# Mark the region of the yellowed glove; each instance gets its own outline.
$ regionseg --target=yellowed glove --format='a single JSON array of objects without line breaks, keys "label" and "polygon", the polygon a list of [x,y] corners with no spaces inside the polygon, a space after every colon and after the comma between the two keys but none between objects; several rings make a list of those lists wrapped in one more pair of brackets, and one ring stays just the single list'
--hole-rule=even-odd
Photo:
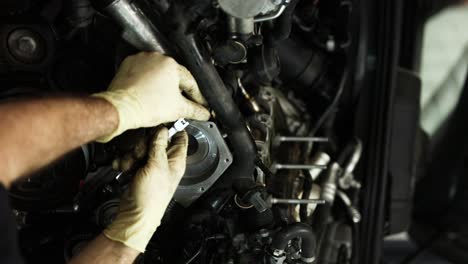
[{"label": "yellowed glove", "polygon": [[[203,120],[209,119],[210,114],[202,105],[207,105],[193,77],[187,69],[176,62],[171,58],[155,52],[142,52],[126,58],[121,65],[108,90],[94,95],[106,99],[117,109],[119,116],[119,124],[117,129],[110,134],[96,141],[107,142],[127,130],[143,127],[153,127],[163,123],[175,121],[180,118]],[[182,91],[190,98],[183,97]]]},{"label": "yellowed glove", "polygon": [[119,213],[116,218],[104,231],[104,235],[112,240],[120,242],[131,248],[144,252],[147,244],[158,226],[171,199],[185,171],[188,142],[188,138],[185,132],[177,133],[171,140],[170,146],[168,148],[168,131],[165,127],[157,132],[150,149],[147,165],[138,171],[130,187],[124,194],[121,199]]}]

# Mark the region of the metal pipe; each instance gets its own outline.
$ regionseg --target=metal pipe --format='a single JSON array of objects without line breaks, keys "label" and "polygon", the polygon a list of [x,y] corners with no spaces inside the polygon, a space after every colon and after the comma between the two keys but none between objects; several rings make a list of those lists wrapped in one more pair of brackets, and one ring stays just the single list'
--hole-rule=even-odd
[{"label": "metal pipe", "polygon": [[[313,164],[317,165],[328,166],[329,163],[331,159],[329,155],[324,152],[317,152],[312,158],[310,162]],[[314,169],[309,169],[309,173],[312,181],[315,181],[320,174],[323,170],[322,169],[312,168]]]},{"label": "metal pipe", "polygon": [[331,164],[330,168],[329,168],[324,182],[322,185],[321,196],[320,198],[325,200],[328,203],[333,204],[336,195],[337,189],[337,185],[338,175],[341,169],[337,162],[335,162]]},{"label": "metal pipe", "polygon": [[243,85],[239,77],[237,80],[238,86],[245,99],[248,101],[250,106],[252,110],[253,111],[257,113],[258,112],[261,110],[259,105],[255,98],[250,95]]},{"label": "metal pipe", "polygon": [[361,221],[362,217],[360,213],[353,205],[350,199],[347,194],[342,191],[338,190],[340,191],[337,191],[337,195],[343,202],[346,206],[351,219],[353,222],[354,223],[358,223]]},{"label": "metal pipe", "polygon": [[118,23],[122,27],[123,31],[122,37],[128,42],[136,48],[142,51],[157,51],[171,56],[171,51],[164,37],[150,21],[146,15],[136,6],[128,0],[116,0],[109,3],[106,1],[105,6],[102,7],[103,12],[108,15]]},{"label": "metal pipe", "polygon": [[305,170],[318,169],[327,169],[327,166],[325,165],[316,165],[298,164],[273,164],[273,168],[277,170],[279,169],[296,170],[300,170],[307,169]]},{"label": "metal pipe", "polygon": [[271,198],[271,201],[270,199],[271,204],[324,204],[325,202],[325,200],[319,199],[291,199],[275,198]]},{"label": "metal pipe", "polygon": [[228,31],[234,35],[238,34],[243,35],[250,35],[254,33],[254,22],[253,18],[239,18],[228,15],[227,23],[228,25]]},{"label": "metal pipe", "polygon": [[354,150],[349,160],[344,166],[342,177],[347,177],[352,174],[360,159],[362,154],[362,143],[360,139],[356,138],[355,141],[356,141],[355,145]]},{"label": "metal pipe", "polygon": [[275,139],[275,141],[280,142],[329,142],[329,139],[324,137],[310,137],[292,136],[277,136]]},{"label": "metal pipe", "polygon": [[260,16],[255,17],[254,20],[255,23],[267,21],[275,19],[279,17],[285,11],[286,7],[286,5],[281,5],[276,12],[275,12],[268,14]]}]

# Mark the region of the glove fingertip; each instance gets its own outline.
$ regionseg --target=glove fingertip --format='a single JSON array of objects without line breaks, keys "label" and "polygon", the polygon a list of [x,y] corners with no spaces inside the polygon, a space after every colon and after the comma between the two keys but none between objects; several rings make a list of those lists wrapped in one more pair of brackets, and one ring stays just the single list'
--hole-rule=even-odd
[{"label": "glove fingertip", "polygon": [[187,99],[185,99],[185,117],[189,119],[192,119],[196,120],[205,121],[209,120],[211,115],[209,111],[204,107],[198,104]]},{"label": "glove fingertip", "polygon": [[155,136],[153,142],[154,147],[159,146],[163,147],[167,147],[168,143],[168,129],[165,127],[161,127],[156,131]]}]

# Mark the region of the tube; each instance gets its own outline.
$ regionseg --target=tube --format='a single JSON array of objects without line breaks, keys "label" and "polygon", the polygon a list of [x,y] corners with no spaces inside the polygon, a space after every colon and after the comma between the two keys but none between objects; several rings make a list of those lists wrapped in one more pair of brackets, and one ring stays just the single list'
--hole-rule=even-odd
[{"label": "tube", "polygon": [[288,38],[291,32],[293,15],[295,9],[297,4],[299,3],[299,0],[291,0],[291,1],[286,8],[279,18],[277,18],[272,34],[272,39],[274,43],[284,40]]},{"label": "tube", "polygon": [[216,119],[221,123],[228,135],[229,140],[233,149],[233,162],[225,173],[223,178],[232,179],[234,188],[241,196],[251,189],[255,187],[255,183],[253,179],[253,173],[255,165],[256,153],[256,148],[253,140],[240,111],[235,103],[231,94],[224,84],[217,71],[211,61],[209,54],[205,48],[197,42],[195,34],[189,30],[190,16],[182,13],[183,7],[173,8],[171,15],[178,24],[175,30],[171,31],[171,39],[179,48],[179,54],[194,77],[199,85],[202,93],[211,107],[214,111],[216,115]]},{"label": "tube", "polygon": [[169,47],[161,33],[157,29],[150,21],[146,15],[136,6],[132,4],[130,0],[96,0],[93,4],[114,19],[123,29],[123,38],[137,49],[144,51],[157,51],[166,54],[171,54]]},{"label": "tube", "polygon": [[311,263],[315,260],[316,254],[316,238],[315,234],[313,230],[308,224],[302,223],[294,223],[282,229],[276,233],[272,241],[271,248],[274,252],[274,256],[279,253],[282,254],[285,250],[288,245],[289,241],[295,238],[302,238],[301,248],[302,246],[302,253],[301,260],[307,263]]}]

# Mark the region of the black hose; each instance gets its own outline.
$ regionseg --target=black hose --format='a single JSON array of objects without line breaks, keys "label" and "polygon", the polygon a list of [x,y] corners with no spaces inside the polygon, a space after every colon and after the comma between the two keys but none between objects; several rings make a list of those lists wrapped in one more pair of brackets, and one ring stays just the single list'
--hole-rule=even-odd
[{"label": "black hose", "polygon": [[296,7],[299,2],[299,0],[292,0],[288,5],[283,13],[275,22],[275,26],[272,32],[272,42],[275,43],[284,40],[288,38],[291,32],[293,19],[293,15]]},{"label": "black hose", "polygon": [[311,130],[309,134],[309,136],[315,136],[318,131],[323,124],[331,114],[335,111],[345,87],[348,79],[348,71],[349,70],[345,69],[342,75],[342,77],[340,81],[338,89],[331,103],[330,104],[319,119],[315,124],[315,125]]},{"label": "black hose", "polygon": [[171,40],[179,47],[179,54],[195,78],[200,87],[202,93],[211,107],[214,111],[218,120],[228,134],[228,138],[233,149],[233,162],[226,172],[224,178],[232,178],[235,190],[242,195],[255,186],[253,178],[253,174],[256,156],[256,149],[255,144],[248,129],[241,113],[233,99],[231,94],[224,84],[212,62],[210,57],[205,47],[199,44],[193,31],[191,32],[189,28],[191,24],[190,14],[185,14],[180,6],[172,6],[169,12],[172,18],[176,23],[176,29],[171,32]]},{"label": "black hose", "polygon": [[294,223],[282,229],[276,233],[273,239],[271,247],[272,247],[273,251],[277,250],[284,251],[288,245],[291,240],[295,238],[302,238],[301,248],[302,246],[302,259],[314,259],[316,255],[316,237],[314,232],[311,226],[307,224],[303,223]]}]

